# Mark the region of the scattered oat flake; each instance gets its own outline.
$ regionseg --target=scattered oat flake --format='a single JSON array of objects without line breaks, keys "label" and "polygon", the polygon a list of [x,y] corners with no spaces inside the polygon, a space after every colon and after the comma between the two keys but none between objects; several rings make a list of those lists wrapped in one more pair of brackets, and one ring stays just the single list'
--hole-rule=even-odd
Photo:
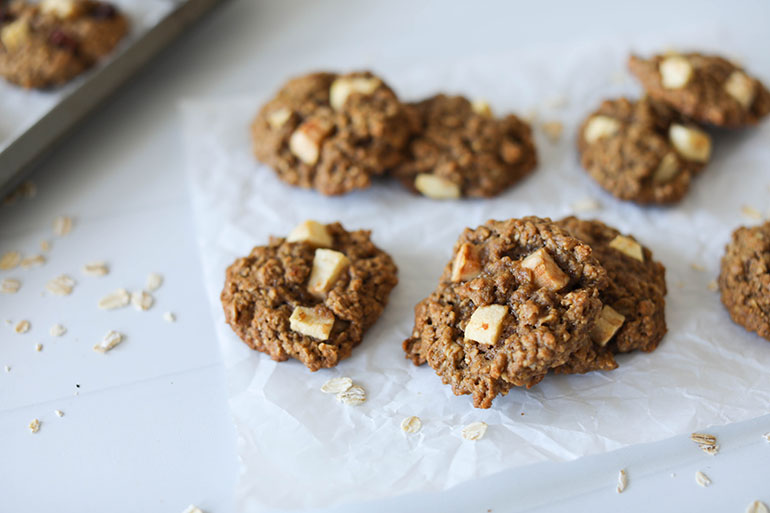
[{"label": "scattered oat flake", "polygon": [[746,510],[746,513],[770,513],[770,510],[767,505],[760,501],[756,500],[749,505]]},{"label": "scattered oat flake", "polygon": [[55,337],[59,337],[65,334],[67,330],[66,329],[63,325],[59,324],[55,324],[50,328],[49,332],[51,336]]},{"label": "scattered oat flake", "polygon": [[31,326],[29,321],[25,320],[23,320],[18,323],[14,326],[14,331],[19,334],[23,334],[28,332]]},{"label": "scattered oat flake", "polygon": [[120,288],[102,298],[98,303],[98,308],[106,310],[111,310],[125,307],[129,304],[131,297],[127,290],[123,288]]},{"label": "scattered oat flake", "polygon": [[719,287],[717,281],[715,280],[713,280],[708,283],[707,288],[711,291],[717,291]]},{"label": "scattered oat flake", "polygon": [[201,509],[196,506],[191,504],[181,513],[204,513]]},{"label": "scattered oat flake", "polygon": [[176,317],[174,313],[166,311],[163,315],[163,319],[168,322],[172,323],[176,321]]},{"label": "scattered oat flake", "polygon": [[706,271],[705,267],[698,263],[693,262],[690,265],[691,268],[696,271],[702,272]]},{"label": "scattered oat flake", "polygon": [[28,425],[28,427],[32,433],[36,433],[40,430],[41,422],[36,418],[34,418]]},{"label": "scattered oat flake", "polygon": [[161,274],[152,272],[148,275],[146,285],[146,289],[151,292],[157,290],[163,283],[163,277]]},{"label": "scattered oat flake", "polygon": [[53,228],[54,234],[58,236],[64,236],[70,233],[72,226],[73,222],[71,217],[67,216],[59,216],[54,219]]},{"label": "scattered oat flake", "polygon": [[111,329],[105,336],[102,341],[95,345],[93,349],[98,352],[105,353],[109,351],[122,342],[123,338],[122,334]]},{"label": "scattered oat flake", "polygon": [[763,438],[768,442],[770,442],[770,432],[766,432],[768,433],[763,434]]},{"label": "scattered oat flake", "polygon": [[401,428],[405,433],[412,434],[416,433],[420,431],[422,426],[422,422],[420,418],[416,416],[411,416],[404,419],[401,423]]},{"label": "scattered oat flake", "polygon": [[596,200],[592,198],[585,198],[572,203],[572,209],[577,213],[597,210],[601,208],[601,204]]},{"label": "scattered oat flake", "polygon": [[321,386],[320,390],[324,393],[329,394],[338,394],[344,392],[348,390],[352,387],[353,383],[352,379],[348,377],[336,377],[330,379],[325,383]]},{"label": "scattered oat flake", "polygon": [[9,270],[14,268],[18,266],[21,260],[21,253],[18,251],[10,251],[3,254],[0,258],[0,270]]},{"label": "scattered oat flake", "polygon": [[22,260],[20,264],[22,268],[27,269],[34,267],[38,267],[44,265],[46,261],[45,257],[41,255],[32,255],[34,256],[27,257]]},{"label": "scattered oat flake", "polygon": [[20,289],[21,285],[20,281],[16,279],[7,278],[0,281],[0,292],[7,294],[12,294],[16,293]]},{"label": "scattered oat flake", "polygon": [[617,493],[621,493],[627,488],[628,484],[628,477],[627,472],[624,468],[619,471],[618,477],[617,488]]},{"label": "scattered oat flake", "polygon": [[96,261],[85,264],[81,270],[85,274],[91,276],[103,276],[109,274],[109,269],[106,263],[102,261]]},{"label": "scattered oat flake", "polygon": [[361,386],[357,385],[353,385],[345,391],[337,393],[336,396],[337,400],[345,404],[349,405],[354,406],[362,404],[366,401],[366,392]]},{"label": "scattered oat flake", "polygon": [[469,424],[462,429],[462,436],[464,439],[473,441],[480,440],[485,434],[487,430],[488,426],[485,422],[474,422]]},{"label": "scattered oat flake", "polygon": [[555,143],[559,141],[561,137],[563,130],[563,124],[558,121],[552,121],[548,122],[544,122],[542,125],[542,129],[545,134],[551,142]]},{"label": "scattered oat flake", "polygon": [[71,294],[76,283],[70,276],[63,274],[49,281],[46,285],[46,289],[53,294],[62,296]]},{"label": "scattered oat flake", "polygon": [[712,445],[707,445],[701,444],[700,447],[702,451],[710,455],[716,455],[719,451],[719,446],[718,444]]},{"label": "scattered oat flake", "polygon": [[58,409],[53,412],[60,418],[64,416],[64,412]]},{"label": "scattered oat flake", "polygon": [[699,444],[713,445],[716,444],[717,440],[715,436],[710,434],[704,433],[695,432],[690,435],[691,440],[696,443]]},{"label": "scattered oat flake", "polygon": [[139,291],[131,294],[131,302],[136,310],[142,311],[146,311],[151,308],[154,302],[153,296],[148,293],[144,291]]},{"label": "scattered oat flake", "polygon": [[40,243],[40,249],[45,252],[46,252],[50,251],[51,247],[50,242],[46,240],[42,240]]},{"label": "scattered oat flake", "polygon": [[762,220],[762,214],[755,208],[751,206],[746,205],[741,208],[741,212],[745,217],[756,220]]},{"label": "scattered oat flake", "polygon": [[702,472],[698,470],[695,474],[695,480],[697,484],[703,487],[708,487],[712,482],[708,476]]},{"label": "scattered oat flake", "polygon": [[41,343],[37,343],[39,344],[36,344],[35,349],[37,352],[41,352],[43,348],[43,345]]}]

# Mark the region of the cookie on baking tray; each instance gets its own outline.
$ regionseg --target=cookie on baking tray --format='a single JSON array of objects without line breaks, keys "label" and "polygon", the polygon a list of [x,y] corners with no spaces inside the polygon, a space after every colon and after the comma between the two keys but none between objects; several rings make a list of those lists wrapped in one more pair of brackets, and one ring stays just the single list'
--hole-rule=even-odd
[{"label": "cookie on baking tray", "polygon": [[718,282],[722,301],[734,322],[770,341],[770,221],[754,227],[741,227],[734,231],[730,242],[727,246],[721,264],[721,269]]},{"label": "cookie on baking tray", "polygon": [[251,127],[254,151],[257,159],[273,168],[281,180],[293,185],[305,188],[313,188],[326,195],[337,195],[368,187],[373,176],[380,175],[401,162],[411,128],[406,108],[383,80],[369,72],[357,72],[344,75],[329,73],[314,73],[289,80],[274,97],[261,108]]},{"label": "cookie on baking tray", "polygon": [[292,358],[299,360],[312,371],[335,366],[341,360],[350,356],[353,348],[361,342],[365,333],[379,317],[385,307],[390,293],[397,283],[397,268],[390,256],[371,242],[369,230],[347,231],[338,223],[324,225],[314,221],[306,221],[295,228],[287,238],[271,238],[268,245],[255,247],[248,256],[238,259],[228,267],[221,298],[226,320],[238,336],[251,348],[269,354],[273,360],[282,361]]},{"label": "cookie on baking tray", "polygon": [[558,225],[592,248],[593,254],[609,275],[608,286],[599,293],[603,304],[602,312],[591,334],[594,344],[574,354],[565,365],[554,370],[558,373],[581,373],[596,370],[610,370],[617,367],[612,354],[639,350],[650,352],[656,348],[667,331],[665,317],[665,296],[667,291],[665,279],[665,266],[654,260],[650,250],[639,243],[631,235],[623,235],[617,230],[597,220],[581,220],[574,217],[568,217],[557,222]]},{"label": "cookie on baking tray", "polygon": [[32,3],[16,1],[0,6],[0,74],[10,82],[28,88],[44,88],[64,84],[93,65],[100,59],[111,52],[128,31],[128,20],[110,3],[87,0],[44,0],[39,3]]},{"label": "cookie on baking tray", "polygon": [[410,105],[416,128],[408,147],[406,160],[394,170],[394,174],[411,190],[435,199],[452,199],[466,196],[477,197],[487,197],[496,196],[531,172],[535,167],[537,160],[531,128],[527,123],[512,114],[498,119],[494,117],[488,104],[482,101],[472,102],[461,96],[448,96],[441,94]]},{"label": "cookie on baking tray", "polygon": [[456,395],[472,394],[474,406],[487,409],[498,394],[505,394],[514,386],[534,386],[552,369],[566,363],[575,351],[591,345],[590,333],[602,310],[600,294],[608,285],[607,273],[592,254],[591,248],[546,218],[527,217],[502,221],[490,221],[475,229],[466,229],[455,244],[452,259],[446,266],[435,291],[415,307],[415,323],[412,336],[402,344],[407,357],[417,365],[428,363]]},{"label": "cookie on baking tray", "polygon": [[604,101],[597,110],[588,116],[579,129],[578,144],[582,166],[603,188],[618,198],[644,204],[653,203],[664,204],[679,201],[688,190],[692,179],[708,162],[711,152],[711,139],[704,131],[687,121],[664,103],[647,98],[634,101],[624,98]]},{"label": "cookie on baking tray", "polygon": [[665,102],[684,115],[698,122],[734,128],[754,124],[770,112],[770,93],[760,81],[749,75],[738,65],[720,56],[697,53],[669,53],[645,59],[632,55],[629,60],[629,67],[652,98]]}]

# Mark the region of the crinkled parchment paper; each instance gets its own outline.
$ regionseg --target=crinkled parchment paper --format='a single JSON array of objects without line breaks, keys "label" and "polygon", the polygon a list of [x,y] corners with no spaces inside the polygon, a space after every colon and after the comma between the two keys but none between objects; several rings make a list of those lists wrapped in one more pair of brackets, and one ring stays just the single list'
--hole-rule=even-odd
[{"label": "crinkled parchment paper", "polygon": [[[739,133],[724,133],[715,144],[713,161],[695,183],[687,198],[674,208],[644,208],[616,201],[599,189],[579,167],[574,142],[575,130],[584,116],[604,98],[624,94],[638,97],[642,91],[624,71],[629,45],[597,44],[549,52],[478,58],[465,62],[380,70],[404,99],[415,99],[440,90],[487,98],[497,113],[538,111],[538,120],[564,122],[564,134],[558,143],[549,142],[539,129],[537,139],[541,162],[535,174],[496,199],[438,202],[409,194],[397,183],[384,181],[365,191],[331,199],[285,185],[252,158],[248,126],[258,107],[272,93],[237,99],[184,102],[183,113],[190,182],[207,288],[226,368],[231,409],[237,427],[242,471],[236,495],[240,510],[315,507],[423,490],[442,490],[461,482],[517,466],[548,460],[568,460],[633,444],[654,441],[711,425],[740,421],[767,413],[770,401],[770,344],[733,324],[708,284],[716,278],[722,252],[732,230],[740,224],[757,223],[741,215],[744,204],[768,214],[770,175],[770,123]],[[601,208],[578,215],[598,218],[642,240],[667,267],[667,316],[669,331],[656,353],[619,356],[620,368],[610,373],[549,377],[531,390],[513,390],[487,410],[473,409],[469,396],[455,397],[428,366],[416,367],[404,358],[400,342],[411,333],[414,305],[432,291],[461,229],[487,221],[533,214],[558,218],[575,212],[572,205],[589,197],[599,201]],[[312,373],[295,361],[276,363],[244,346],[225,323],[219,300],[227,265],[273,234],[283,234],[308,217],[325,222],[340,220],[348,229],[371,228],[375,242],[393,256],[399,267],[399,280],[386,311],[351,357],[333,369]],[[334,376],[350,376],[368,391],[368,402],[356,407],[345,406],[318,388]],[[461,427],[477,420],[490,425],[484,439],[472,443],[461,438]],[[421,417],[424,426],[418,434],[404,435],[399,424],[411,414]],[[766,56],[742,55],[749,70],[768,70]],[[644,52],[666,45],[633,46]]]}]

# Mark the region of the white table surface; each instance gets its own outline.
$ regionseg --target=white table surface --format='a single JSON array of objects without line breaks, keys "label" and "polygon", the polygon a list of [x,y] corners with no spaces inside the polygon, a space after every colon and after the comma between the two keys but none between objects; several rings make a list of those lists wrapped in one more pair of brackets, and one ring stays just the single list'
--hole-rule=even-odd
[{"label": "white table surface", "polygon": [[[185,181],[177,100],[193,96],[225,96],[273,87],[292,74],[316,68],[350,68],[470,56],[538,45],[556,46],[588,38],[625,38],[652,33],[669,33],[717,23],[746,44],[770,46],[770,3],[765,1],[697,2],[650,1],[634,10],[612,1],[500,3],[386,2],[261,2],[244,0],[227,3],[161,55],[52,153],[32,176],[39,189],[38,197],[0,209],[0,253],[17,248],[28,255],[38,252],[40,239],[53,242],[47,264],[39,269],[0,272],[0,278],[15,276],[24,282],[19,294],[0,296],[0,511],[5,512],[180,512],[191,502],[211,513],[233,512],[232,492],[238,469],[234,432],[227,409],[223,371],[203,289]],[[685,436],[562,464],[541,464],[469,483],[445,493],[410,495],[372,504],[337,507],[326,511],[479,511],[743,511],[753,499],[770,503],[770,445],[760,437],[770,430],[770,415],[744,423],[709,429],[720,437],[721,451],[716,457],[705,456]],[[97,310],[97,298],[118,287],[140,289],[150,271],[162,272],[166,279],[150,312]],[[41,295],[46,281],[66,271],[79,282],[70,297]],[[113,352],[103,356],[90,349],[109,328],[124,332],[128,338]],[[51,221],[59,214],[70,214],[77,220],[70,236],[58,238],[51,234]],[[101,278],[85,277],[79,270],[85,262],[102,259],[110,262],[111,274]],[[614,491],[618,469],[627,467],[631,484],[621,496]],[[24,335],[15,334],[3,321],[30,319],[33,328]],[[694,483],[695,470],[707,472],[714,484],[705,490]],[[47,331],[57,321],[67,326],[68,334],[54,340]],[[31,435],[26,425],[35,417],[43,421],[39,433]],[[171,325],[161,318],[163,311],[176,312],[179,321]]]}]

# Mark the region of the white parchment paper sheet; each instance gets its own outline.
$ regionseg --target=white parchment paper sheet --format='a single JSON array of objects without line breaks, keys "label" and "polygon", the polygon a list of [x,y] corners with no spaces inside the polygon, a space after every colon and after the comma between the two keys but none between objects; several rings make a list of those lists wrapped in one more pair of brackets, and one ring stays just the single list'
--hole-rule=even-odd
[{"label": "white parchment paper sheet", "polygon": [[[576,127],[601,99],[622,94],[638,96],[641,89],[623,72],[629,46],[596,44],[548,52],[480,58],[466,62],[390,68],[385,76],[403,98],[415,99],[440,90],[487,98],[496,112],[526,112],[539,106],[539,119],[564,122],[564,137],[554,145],[538,132],[540,164],[534,175],[494,200],[438,202],[408,194],[398,183],[382,182],[368,190],[333,199],[285,185],[252,157],[248,126],[260,103],[272,92],[241,99],[184,102],[183,108],[189,175],[208,292],[228,377],[231,410],[237,427],[242,471],[236,495],[240,509],[319,507],[340,502],[371,499],[420,490],[438,490],[508,468],[546,460],[568,460],[637,443],[654,441],[711,425],[738,421],[766,414],[770,405],[770,344],[732,324],[708,283],[716,277],[724,246],[736,225],[757,222],[741,217],[742,205],[767,210],[770,180],[770,123],[739,133],[720,133],[712,162],[681,204],[672,208],[644,208],[619,202],[602,192],[579,167],[574,142]],[[413,306],[433,289],[461,229],[487,221],[532,214],[557,218],[573,213],[572,204],[587,197],[597,199],[603,207],[581,217],[596,217],[636,236],[668,267],[667,316],[669,331],[656,353],[621,355],[617,371],[577,376],[550,377],[531,390],[513,390],[487,410],[472,409],[470,397],[455,397],[428,366],[416,367],[404,358],[400,345],[413,325]],[[388,308],[351,357],[333,369],[310,373],[298,362],[277,363],[247,348],[226,325],[219,300],[226,266],[275,234],[284,234],[304,218],[342,222],[348,229],[371,228],[375,242],[392,254],[399,267],[400,284],[392,293]],[[366,388],[369,401],[358,407],[344,406],[318,388],[334,376],[349,376]],[[461,439],[460,428],[475,420],[490,424],[486,437],[476,443]],[[424,429],[406,437],[398,425],[409,415],[421,416]],[[546,108],[546,102],[566,95],[566,107]],[[645,52],[665,45],[634,46]],[[746,55],[748,69],[757,69]]]}]

